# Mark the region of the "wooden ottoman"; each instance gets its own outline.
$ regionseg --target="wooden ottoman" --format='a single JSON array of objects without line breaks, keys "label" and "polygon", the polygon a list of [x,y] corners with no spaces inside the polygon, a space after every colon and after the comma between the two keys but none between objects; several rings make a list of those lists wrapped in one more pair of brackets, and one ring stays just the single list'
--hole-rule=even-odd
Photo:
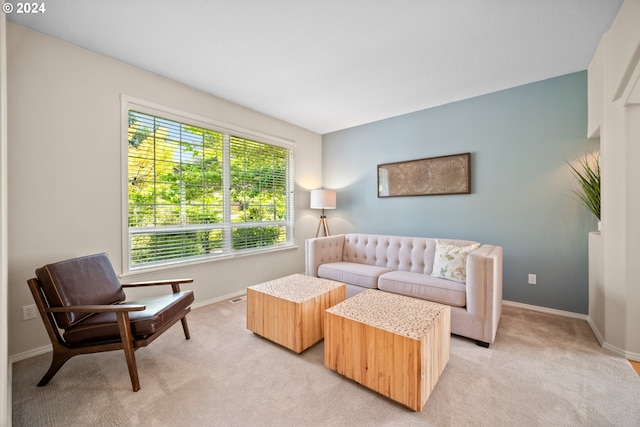
[{"label": "wooden ottoman", "polygon": [[299,274],[295,274],[247,288],[247,328],[256,334],[268,339],[299,353],[323,339],[324,322],[325,310],[344,300],[346,295],[346,285],[338,282]]},{"label": "wooden ottoman", "polygon": [[450,306],[376,290],[367,290],[327,310],[325,317],[325,366],[416,411],[421,411],[435,386],[449,359],[450,349]]}]

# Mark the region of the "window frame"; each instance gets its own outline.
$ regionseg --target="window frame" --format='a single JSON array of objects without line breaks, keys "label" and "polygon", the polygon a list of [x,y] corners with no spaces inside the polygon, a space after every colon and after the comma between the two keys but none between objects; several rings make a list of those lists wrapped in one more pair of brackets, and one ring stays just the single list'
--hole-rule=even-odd
[{"label": "window frame", "polygon": [[[238,257],[247,256],[295,248],[295,153],[296,143],[289,140],[227,124],[205,117],[186,112],[122,94],[121,99],[121,187],[122,203],[121,207],[122,219],[122,261],[123,275],[136,274]],[[290,151],[290,159],[286,179],[288,196],[286,218],[282,221],[272,221],[255,222],[261,226],[284,225],[287,229],[287,238],[285,242],[274,246],[261,247],[229,252],[208,256],[189,259],[180,258],[173,260],[139,266],[132,266],[129,221],[129,192],[128,119],[130,110],[185,124],[199,127],[216,132],[223,132],[226,138],[235,137],[286,149]],[[229,150],[225,150],[223,173],[224,201],[224,219],[222,223],[195,226],[176,226],[182,230],[193,228],[231,229],[241,227],[252,227],[246,223],[233,223],[229,217],[230,203],[229,178],[230,180]]]}]

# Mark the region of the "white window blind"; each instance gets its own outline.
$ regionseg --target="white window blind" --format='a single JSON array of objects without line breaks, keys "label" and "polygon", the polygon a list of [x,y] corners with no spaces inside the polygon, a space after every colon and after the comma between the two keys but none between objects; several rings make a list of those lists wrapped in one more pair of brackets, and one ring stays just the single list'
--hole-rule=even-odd
[{"label": "white window blind", "polygon": [[127,110],[128,118],[127,141],[128,258],[130,271],[141,268],[265,250],[293,244],[293,149],[271,144],[249,137],[244,133],[206,127],[131,108]]}]

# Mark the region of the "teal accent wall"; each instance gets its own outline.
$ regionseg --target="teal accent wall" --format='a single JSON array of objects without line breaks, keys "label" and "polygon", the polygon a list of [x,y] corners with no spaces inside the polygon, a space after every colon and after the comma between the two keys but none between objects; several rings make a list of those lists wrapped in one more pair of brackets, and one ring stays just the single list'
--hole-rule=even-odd
[{"label": "teal accent wall", "polygon": [[[443,238],[460,238],[498,245],[504,247],[504,266],[503,299],[511,301],[584,314],[588,313],[588,232],[597,230],[597,220],[576,199],[572,192],[576,184],[567,163],[598,148],[597,141],[587,140],[587,73],[584,71],[323,135],[323,186],[338,190],[337,209],[328,213],[333,233],[358,232]],[[377,198],[377,164],[460,153],[471,152],[472,194],[459,195]],[[528,273],[537,274],[537,286],[528,285]]]}]

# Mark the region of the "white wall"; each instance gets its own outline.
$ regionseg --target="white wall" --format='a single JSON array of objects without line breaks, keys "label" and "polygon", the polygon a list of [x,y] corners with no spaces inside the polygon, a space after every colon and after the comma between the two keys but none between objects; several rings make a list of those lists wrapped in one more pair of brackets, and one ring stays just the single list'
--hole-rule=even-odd
[{"label": "white wall", "polygon": [[7,265],[8,261],[7,213],[7,110],[6,49],[6,17],[3,13],[0,17],[0,426],[5,421],[7,426],[11,424],[11,385],[8,379],[8,360],[7,337],[8,333],[7,316]]},{"label": "white wall", "polygon": [[129,278],[139,280],[166,277],[193,277],[196,302],[209,301],[241,293],[247,286],[280,276],[304,271],[304,239],[314,236],[317,220],[316,213],[308,209],[309,197],[307,190],[321,186],[321,136],[147,72],[13,24],[8,23],[9,148],[9,354],[22,357],[49,344],[41,320],[22,321],[22,306],[34,303],[26,284],[37,266],[72,257],[103,251],[108,253],[117,271],[121,272],[121,150],[120,95],[125,94],[240,127],[296,141],[296,238],[299,248],[217,261]]},{"label": "white wall", "polygon": [[[602,232],[599,239],[592,238],[593,254],[601,253],[600,264],[591,267],[592,276],[590,280],[592,298],[589,310],[590,322],[603,346],[634,360],[640,360],[640,287],[638,283],[637,267],[640,251],[637,243],[640,238],[640,192],[640,169],[637,164],[640,157],[640,39],[640,0],[625,0],[609,32],[604,35],[589,68],[589,131],[591,136],[600,138],[602,177]],[[591,262],[597,262],[597,256]]]}]

